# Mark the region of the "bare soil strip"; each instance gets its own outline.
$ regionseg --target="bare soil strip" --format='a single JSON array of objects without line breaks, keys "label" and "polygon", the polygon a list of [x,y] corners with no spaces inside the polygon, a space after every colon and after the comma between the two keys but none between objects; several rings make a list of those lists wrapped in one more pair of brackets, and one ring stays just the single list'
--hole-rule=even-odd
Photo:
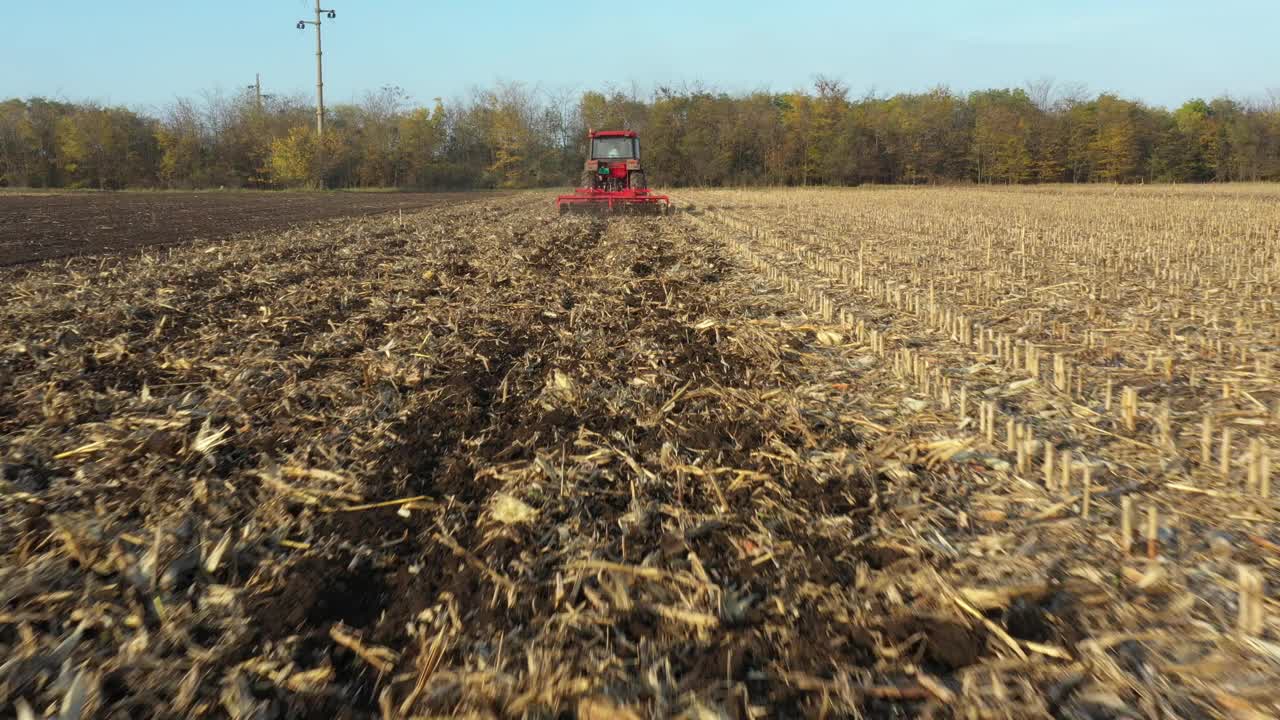
[{"label": "bare soil strip", "polygon": [[0,192],[0,267],[70,256],[133,250],[141,247],[178,244],[195,240],[228,237],[239,232],[277,230],[325,219],[362,216],[386,212],[409,211],[443,204],[465,202],[493,196],[485,193],[388,193],[210,192],[114,192],[40,193]]}]

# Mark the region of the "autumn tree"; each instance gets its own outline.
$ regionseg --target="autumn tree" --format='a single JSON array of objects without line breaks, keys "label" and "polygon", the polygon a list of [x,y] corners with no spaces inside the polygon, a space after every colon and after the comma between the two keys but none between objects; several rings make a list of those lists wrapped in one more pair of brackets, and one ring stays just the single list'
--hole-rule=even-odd
[{"label": "autumn tree", "polygon": [[126,109],[84,106],[61,118],[57,126],[57,147],[60,164],[78,185],[100,188],[121,188],[131,184],[147,183],[154,180],[154,170],[159,153],[152,123]]},{"label": "autumn tree", "polygon": [[348,155],[344,151],[346,141],[339,129],[327,130],[323,136],[318,136],[310,125],[292,128],[286,136],[272,141],[270,163],[271,176],[276,183],[286,186],[317,188],[322,188],[341,183],[342,177],[335,177],[335,172],[341,168]]},{"label": "autumn tree", "polygon": [[1105,182],[1121,182],[1135,178],[1139,162],[1138,133],[1134,104],[1111,95],[1102,95],[1096,102],[1094,117],[1096,129],[1088,148],[1094,170],[1093,179]]},{"label": "autumn tree", "polygon": [[943,86],[923,94],[898,96],[889,101],[892,134],[895,140],[892,150],[901,165],[900,181],[909,183],[934,182],[966,176],[970,171],[969,146],[973,129],[973,118],[965,101]]},{"label": "autumn tree", "polygon": [[1034,160],[1031,150],[1033,129],[1039,112],[1024,89],[998,90],[975,93],[969,98],[975,114],[972,153],[976,177],[979,182],[991,182],[1020,183],[1031,179],[1034,174]]},{"label": "autumn tree", "polygon": [[25,186],[34,184],[32,180],[38,177],[38,153],[35,131],[28,116],[27,104],[20,100],[13,99],[0,103],[0,186],[14,185]]},{"label": "autumn tree", "polygon": [[207,140],[198,111],[190,101],[180,100],[171,107],[156,129],[156,136],[161,155],[159,174],[165,185],[171,187],[195,187],[206,185],[210,179],[207,174]]},{"label": "autumn tree", "polygon": [[634,87],[579,93],[504,83],[424,108],[397,87],[382,88],[353,103],[329,108],[329,131],[322,140],[310,135],[314,108],[307,97],[215,92],[173,102],[154,117],[124,108],[33,99],[0,101],[0,184],[52,187],[398,187],[435,188],[548,186],[571,184],[581,172],[587,128],[638,130],[650,181],[670,185],[929,183],[975,181],[997,183],[1280,180],[1280,91],[1261,100],[1192,100],[1171,111],[1108,94],[1090,98],[1079,88],[1041,80],[1024,88],[981,91],[962,96],[942,87],[922,93],[851,97],[845,83],[819,75],[810,88],[784,92],[725,93],[696,84],[659,88],[647,97]]},{"label": "autumn tree", "polygon": [[435,187],[439,181],[438,172],[438,157],[444,143],[444,110],[442,101],[436,98],[434,110],[416,107],[398,120],[399,149],[398,162],[406,185],[421,187]]}]

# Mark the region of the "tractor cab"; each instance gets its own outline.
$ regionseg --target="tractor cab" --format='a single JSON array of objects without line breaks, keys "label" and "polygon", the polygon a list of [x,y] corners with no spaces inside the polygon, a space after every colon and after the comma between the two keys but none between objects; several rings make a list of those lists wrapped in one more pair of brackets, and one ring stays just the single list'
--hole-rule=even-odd
[{"label": "tractor cab", "polygon": [[638,134],[634,131],[619,130],[613,131],[593,131],[589,131],[590,151],[585,167],[584,179],[587,187],[614,192],[632,188],[647,188],[644,175],[640,167]]},{"label": "tractor cab", "polygon": [[639,139],[632,133],[630,137],[611,133],[597,133],[592,137],[591,160],[614,160],[639,159]]}]

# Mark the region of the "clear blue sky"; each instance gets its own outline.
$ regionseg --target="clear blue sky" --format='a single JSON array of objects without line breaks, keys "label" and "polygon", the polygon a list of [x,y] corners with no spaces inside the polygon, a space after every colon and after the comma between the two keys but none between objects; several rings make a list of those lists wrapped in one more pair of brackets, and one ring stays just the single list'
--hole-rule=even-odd
[{"label": "clear blue sky", "polygon": [[[419,101],[454,97],[497,80],[518,81],[549,90],[599,88],[611,82],[648,91],[657,83],[697,82],[729,91],[806,87],[817,72],[845,80],[855,94],[919,91],[941,83],[959,90],[1014,86],[1046,76],[1163,105],[1174,105],[1194,96],[1257,97],[1280,85],[1280,0],[950,0],[729,2],[725,0],[549,0],[325,0],[339,15],[325,25],[327,101],[351,101],[384,84],[400,85]],[[216,89],[234,93],[261,71],[267,92],[313,92],[314,34],[293,28],[311,5],[304,0],[9,0],[0,9],[4,47],[0,62],[0,97],[36,95],[149,107]]]}]

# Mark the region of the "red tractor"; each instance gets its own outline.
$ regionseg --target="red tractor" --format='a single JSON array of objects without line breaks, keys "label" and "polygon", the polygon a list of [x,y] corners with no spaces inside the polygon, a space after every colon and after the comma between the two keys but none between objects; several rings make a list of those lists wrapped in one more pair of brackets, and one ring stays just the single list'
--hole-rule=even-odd
[{"label": "red tractor", "polygon": [[650,193],[643,169],[640,164],[640,151],[638,135],[633,131],[600,131],[590,130],[588,135],[590,150],[584,169],[582,184],[573,194],[558,196],[556,203],[560,213],[582,210],[597,211],[654,210],[665,213],[670,209],[670,200],[667,196]]}]

